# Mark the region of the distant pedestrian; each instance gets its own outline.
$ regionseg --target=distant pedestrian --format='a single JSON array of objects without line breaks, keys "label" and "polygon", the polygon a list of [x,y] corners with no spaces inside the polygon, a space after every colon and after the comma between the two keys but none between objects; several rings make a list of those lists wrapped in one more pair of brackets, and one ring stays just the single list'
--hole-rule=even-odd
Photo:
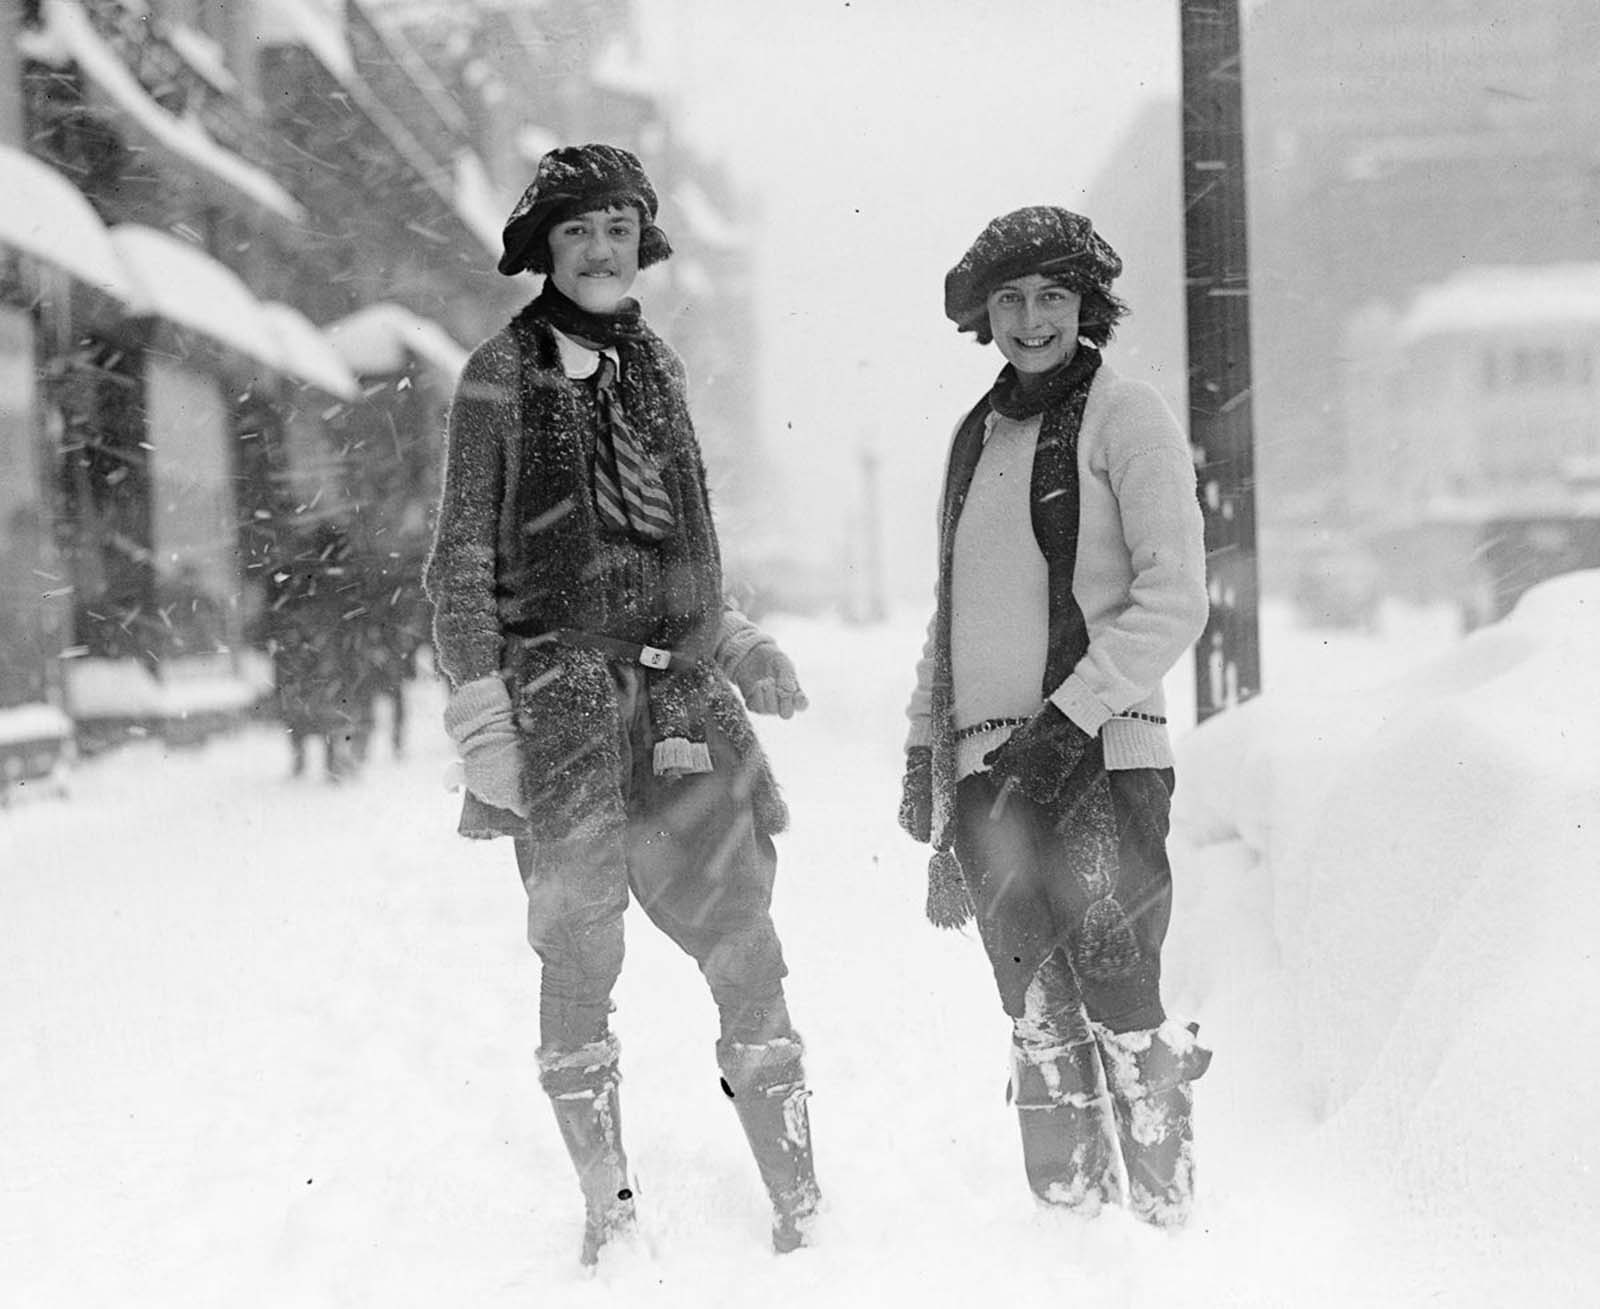
[{"label": "distant pedestrian", "polygon": [[356,773],[364,756],[371,724],[370,695],[364,680],[363,627],[350,616],[364,612],[363,584],[347,531],[330,520],[290,533],[269,576],[263,627],[274,672],[274,705],[290,745],[291,773],[297,777],[306,773],[308,750],[315,741],[322,741],[323,778],[334,783],[348,780]]},{"label": "distant pedestrian", "polygon": [[1123,1195],[1139,1217],[1163,1227],[1184,1223],[1192,1203],[1191,1085],[1211,1059],[1190,1028],[1168,1018],[1160,996],[1161,952],[1171,909],[1171,875],[1165,848],[1173,775],[1161,681],[1201,632],[1207,613],[1202,526],[1190,449],[1154,388],[1116,375],[1100,354],[1127,308],[1109,290],[1122,261],[1086,218],[1058,207],[1029,207],[994,219],[945,277],[945,311],[959,329],[996,346],[1006,362],[992,388],[958,425],[948,457],[939,523],[937,600],[913,694],[900,823],[917,841],[933,843],[928,915],[941,926],[958,926],[974,914],[1013,1032],[1011,1095],[1019,1114],[1026,1177],[1041,1200],[1089,1214]]},{"label": "distant pedestrian", "polygon": [[788,717],[807,705],[791,663],[768,636],[724,603],[720,553],[679,357],[649,328],[628,292],[638,270],[669,257],[654,190],[635,155],[607,144],[552,149],[505,226],[501,273],[543,273],[540,295],[470,356],[451,407],[444,491],[424,585],[434,606],[435,659],[451,686],[445,724],[462,755],[468,792],[460,826],[465,836],[511,835],[529,904],[528,938],[542,960],[539,1069],[586,1200],[584,1263],[634,1220],[635,1198],[620,1135],[618,1045],[607,1020],[623,956],[623,914],[631,893],[653,921],[698,962],[721,1016],[717,1061],[773,1204],[773,1246],[783,1252],[802,1244],[817,1202],[800,1040],[790,1023],[782,981],[787,970],[769,912],[776,868],[773,840],[788,815],[744,708]]}]

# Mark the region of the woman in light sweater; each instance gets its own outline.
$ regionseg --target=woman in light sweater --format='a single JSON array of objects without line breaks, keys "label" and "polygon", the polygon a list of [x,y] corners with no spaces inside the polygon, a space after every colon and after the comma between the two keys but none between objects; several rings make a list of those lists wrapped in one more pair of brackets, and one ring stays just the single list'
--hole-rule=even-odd
[{"label": "woman in light sweater", "polygon": [[916,677],[900,822],[913,838],[933,845],[928,916],[940,926],[958,926],[975,914],[1005,1010],[1014,1022],[1011,1097],[1019,1110],[1026,1176],[1041,1200],[1087,1213],[1124,1198],[1138,1216],[1163,1227],[1183,1224],[1193,1199],[1190,1084],[1210,1062],[1193,1029],[1168,1018],[1160,996],[1160,957],[1172,900],[1165,844],[1173,776],[1161,681],[1200,634],[1207,615],[1202,524],[1189,445],[1154,388],[1119,376],[1100,357],[1126,307],[1109,290],[1122,262],[1084,216],[1043,205],[995,218],[945,278],[945,312],[960,329],[997,346],[1007,363],[989,392],[958,426],[949,455],[940,515],[937,605]]}]

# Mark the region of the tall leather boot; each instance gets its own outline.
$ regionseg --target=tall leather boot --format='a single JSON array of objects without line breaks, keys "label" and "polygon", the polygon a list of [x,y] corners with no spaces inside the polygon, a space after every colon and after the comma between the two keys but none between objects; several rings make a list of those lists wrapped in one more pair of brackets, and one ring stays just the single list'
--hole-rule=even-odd
[{"label": "tall leather boot", "polygon": [[634,1222],[634,1195],[621,1142],[618,1057],[620,1049],[613,1035],[570,1052],[540,1052],[540,1080],[553,1105],[558,1126],[576,1170],[584,1198],[586,1217],[580,1260],[585,1267],[596,1264],[602,1245]]},{"label": "tall leather boot", "polygon": [[1025,1169],[1030,1187],[1041,1200],[1091,1217],[1105,1204],[1120,1200],[1115,1126],[1098,1049],[1092,1038],[1072,1045],[1041,1046],[1014,1039],[1011,1097],[1018,1111]]},{"label": "tall leather boot", "polygon": [[786,1253],[806,1244],[809,1225],[820,1203],[820,1193],[815,1179],[806,1090],[802,1063],[803,1047],[797,1037],[784,1037],[754,1045],[723,1040],[716,1046],[724,1091],[732,1099],[773,1206],[772,1242],[777,1253]]},{"label": "tall leather boot", "polygon": [[1141,1220],[1169,1229],[1183,1226],[1190,1217],[1194,1195],[1194,1180],[1191,1084],[1207,1070],[1213,1053],[1197,1043],[1198,1024],[1183,1026],[1170,1022],[1159,1028],[1116,1034],[1097,1028],[1096,1035],[1104,1061],[1128,1180],[1130,1208]]}]

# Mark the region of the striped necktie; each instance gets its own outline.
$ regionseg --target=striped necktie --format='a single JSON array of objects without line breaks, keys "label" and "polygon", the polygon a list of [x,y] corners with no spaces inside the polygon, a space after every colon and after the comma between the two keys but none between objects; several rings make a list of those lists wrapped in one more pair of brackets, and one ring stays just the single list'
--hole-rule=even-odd
[{"label": "striped necktie", "polygon": [[632,532],[638,538],[652,543],[670,537],[676,524],[671,502],[663,486],[659,470],[639,446],[637,439],[623,414],[616,390],[616,365],[609,355],[601,354],[594,384],[601,421],[594,465],[594,489],[596,508],[603,521],[616,528]]}]

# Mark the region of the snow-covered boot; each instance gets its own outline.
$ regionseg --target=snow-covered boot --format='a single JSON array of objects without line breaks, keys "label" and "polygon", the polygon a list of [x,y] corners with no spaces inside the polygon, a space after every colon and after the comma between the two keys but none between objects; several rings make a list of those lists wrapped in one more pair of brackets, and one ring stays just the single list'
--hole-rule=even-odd
[{"label": "snow-covered boot", "polygon": [[809,1226],[821,1199],[815,1176],[802,1060],[803,1048],[798,1038],[788,1036],[757,1044],[722,1041],[716,1046],[724,1091],[733,1101],[773,1207],[772,1241],[776,1252],[786,1253],[806,1244]]},{"label": "snow-covered boot", "polygon": [[1191,1084],[1207,1070],[1213,1053],[1197,1043],[1198,1024],[1181,1025],[1170,1021],[1159,1028],[1116,1034],[1098,1028],[1096,1034],[1104,1061],[1128,1180],[1130,1209],[1141,1219],[1159,1227],[1176,1228],[1186,1224],[1193,1205],[1194,1181]]},{"label": "snow-covered boot", "polygon": [[601,1247],[616,1233],[631,1226],[635,1216],[633,1193],[621,1141],[618,1045],[613,1035],[570,1052],[540,1052],[541,1084],[551,1099],[560,1132],[574,1164],[585,1200],[586,1223],[579,1261],[586,1266],[596,1264]]},{"label": "snow-covered boot", "polygon": [[1092,1217],[1104,1203],[1116,1203],[1121,1192],[1116,1170],[1117,1146],[1112,1112],[1098,1050],[1092,1039],[1071,1045],[1041,1046],[1015,1039],[1010,1097],[1018,1110],[1025,1170],[1030,1187],[1041,1200]]}]

